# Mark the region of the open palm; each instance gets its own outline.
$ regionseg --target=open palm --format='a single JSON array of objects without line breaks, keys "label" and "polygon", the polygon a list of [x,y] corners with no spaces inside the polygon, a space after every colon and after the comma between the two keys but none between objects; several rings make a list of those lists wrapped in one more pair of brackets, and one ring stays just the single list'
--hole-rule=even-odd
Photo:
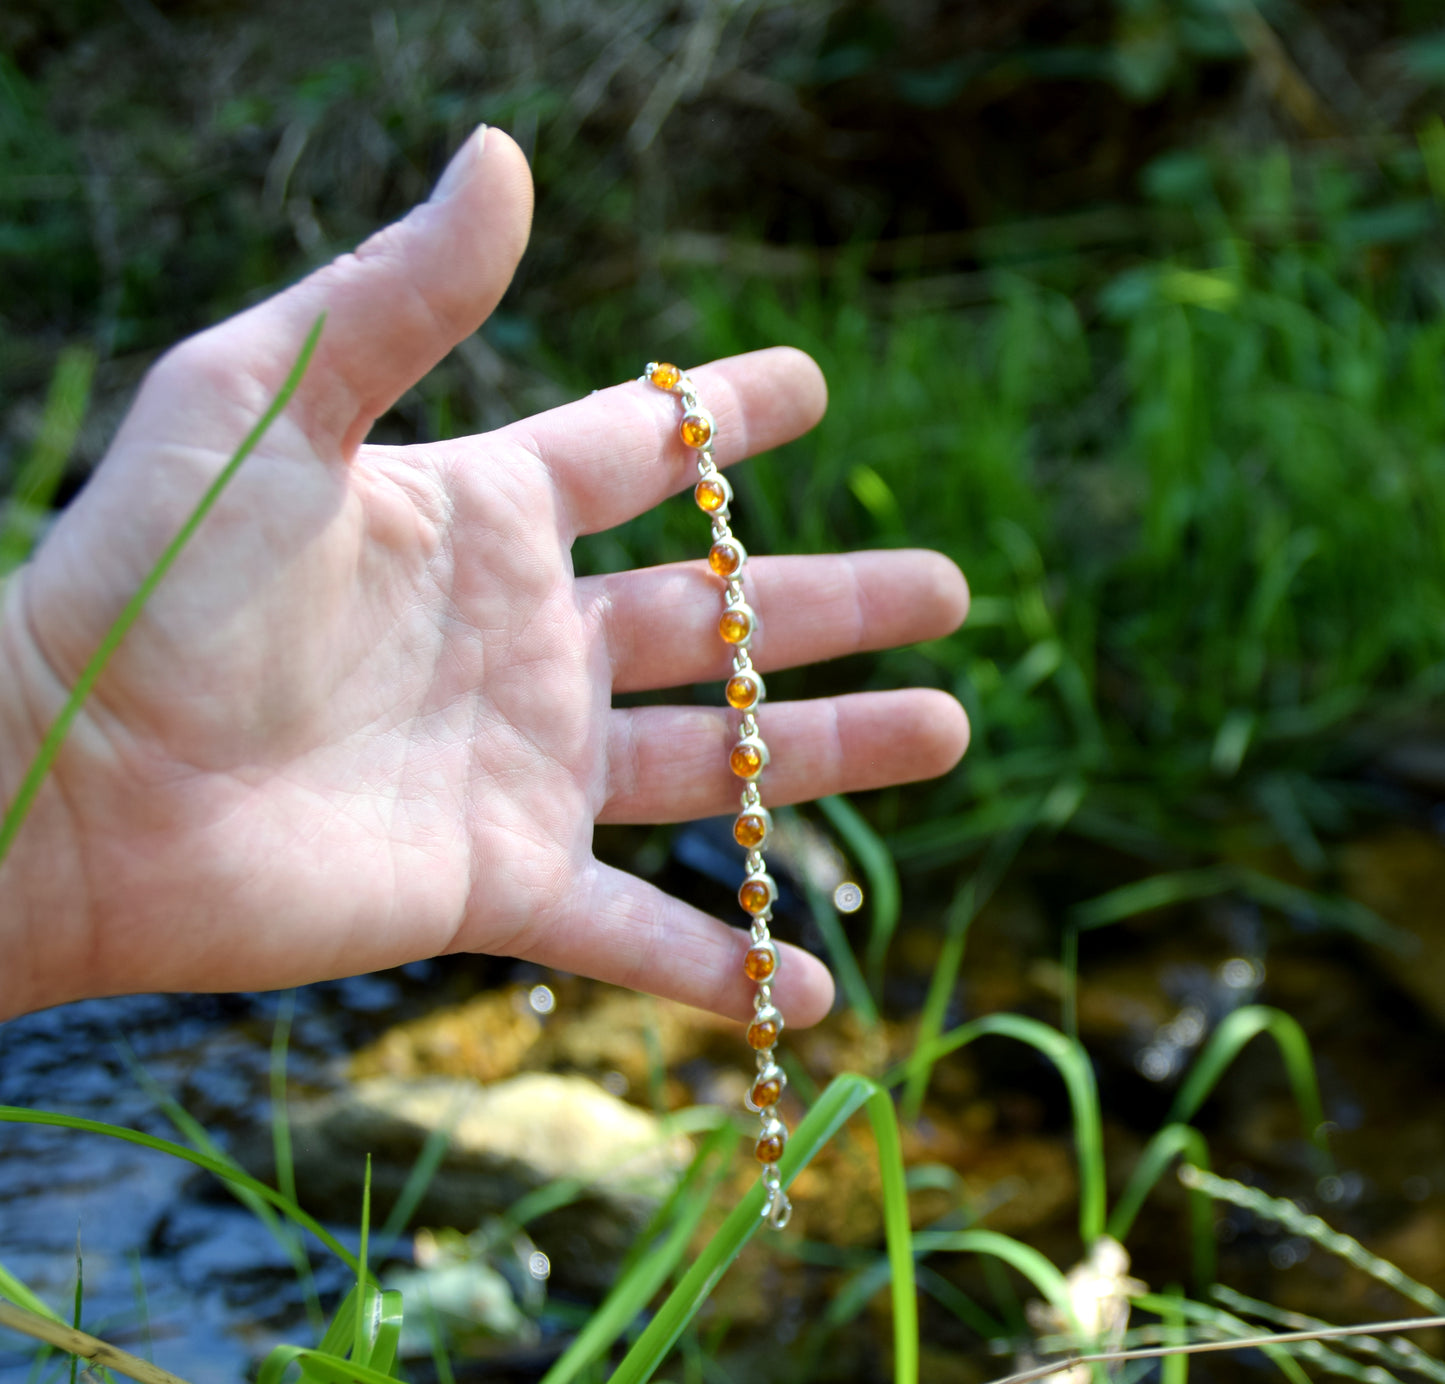
[{"label": "open palm", "polygon": [[[724,751],[733,734],[727,712],[700,708],[612,709],[612,694],[725,677],[729,659],[715,632],[719,585],[700,562],[576,580],[568,555],[574,537],[621,523],[690,484],[691,456],[676,438],[676,402],[636,382],[485,435],[403,449],[364,445],[371,422],[494,308],[526,243],[531,191],[524,159],[506,136],[485,130],[462,148],[434,198],[360,249],[276,298],[176,348],[154,368],[103,465],[6,596],[0,700],[0,786],[7,790],[108,625],[284,378],[317,314],[328,314],[319,349],[297,396],[234,481],[117,653],[72,734],[0,879],[1,1017],[70,998],[134,990],[271,988],[462,950],[514,954],[743,1017],[752,993],[738,966],[746,935],[593,858],[593,823],[671,821],[729,811],[738,797]],[[753,560],[747,579],[765,624],[753,652],[762,670],[945,633],[961,620],[967,595],[959,572],[937,554],[893,552],[830,558]],[[935,774],[957,761],[967,724],[952,698],[922,690],[767,706],[763,728],[774,753],[764,790],[774,804]],[[821,416],[825,388],[809,358],[781,347],[692,372],[718,423],[717,461],[725,465],[797,435]],[[832,996],[826,972],[813,958],[790,951],[779,974],[778,997],[795,1023],[818,1019]]]}]

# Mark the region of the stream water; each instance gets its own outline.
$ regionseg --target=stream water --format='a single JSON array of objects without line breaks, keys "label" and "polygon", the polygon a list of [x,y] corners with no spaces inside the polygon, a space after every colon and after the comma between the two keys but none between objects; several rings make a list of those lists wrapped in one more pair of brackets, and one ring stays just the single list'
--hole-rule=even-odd
[{"label": "stream water", "polygon": [[[1313,1043],[1336,1159],[1334,1172],[1319,1178],[1275,1051],[1257,1038],[1201,1115],[1216,1171],[1298,1200],[1438,1289],[1445,1289],[1445,1046],[1440,1016],[1376,949],[1307,924],[1267,927],[1248,909],[1197,910],[1184,926],[1154,920],[1088,939],[1082,960],[1077,1019],[1099,1076],[1114,1194],[1210,1028],[1240,1003],[1273,1003],[1301,1020]],[[83,1325],[197,1383],[240,1381],[277,1340],[310,1340],[291,1261],[262,1225],[195,1169],[150,1151],[67,1129],[0,1124],[0,1263],[64,1311],[73,1299],[78,1253],[84,1274]],[[87,1002],[0,1025],[0,1103],[75,1114],[177,1138],[137,1071],[178,1100],[223,1146],[269,1125],[270,1043],[281,998],[274,996],[140,997]],[[923,1125],[907,1135],[914,1164],[948,1165],[995,1215],[986,1223],[1031,1239],[1063,1267],[1079,1256],[1068,1109],[1055,1073],[1029,1054],[994,1038],[939,1074]],[[789,1379],[788,1352],[838,1293],[840,1258],[819,1241],[858,1246],[876,1233],[876,1221],[851,1215],[876,1194],[841,1153],[799,1223],[809,1244],[745,1262],[723,1284],[724,1310],[751,1330],[750,1344],[719,1357],[707,1379]],[[299,991],[288,1057],[292,1095],[328,1090],[342,1082],[346,1058],[389,1026],[502,982],[532,983],[537,974],[481,959],[454,959]],[[1239,1210],[1222,1207],[1216,1224],[1221,1280],[1277,1307],[1343,1321],[1407,1315],[1412,1306],[1303,1239]],[[1027,888],[1010,888],[978,923],[952,1021],[1006,1007],[1059,1023],[1059,974],[1040,909]],[[1188,1276],[1183,1197],[1171,1180],[1145,1211],[1129,1241],[1136,1274],[1157,1287]],[[978,1381],[1006,1371],[980,1354],[977,1340],[925,1294],[923,1319],[933,1381]],[[829,1379],[871,1381],[887,1375],[887,1319],[863,1314],[824,1349]],[[800,1060],[819,1082],[872,1051],[847,1024],[831,1023],[815,1034],[791,1036]],[[936,926],[900,933],[893,1008],[913,1010],[938,948]],[[0,1336],[0,1384],[63,1377],[55,1360],[37,1375],[24,1341]],[[316,1254],[318,1288],[327,1301],[346,1286],[340,1266]],[[494,1365],[462,1378],[537,1379],[545,1360],[525,1370]],[[705,1060],[680,1067],[690,1100],[708,1085]],[[1196,1380],[1241,1378],[1234,1361],[1195,1368]],[[953,1280],[981,1296],[988,1286],[958,1260]],[[896,1024],[882,1041],[907,1050],[909,1027]],[[1445,951],[1428,949],[1413,965],[1438,968]],[[948,1216],[916,1201],[914,1217]]]},{"label": "stream water", "polygon": [[[238,1380],[288,1325],[297,1325],[296,1339],[308,1340],[292,1265],[283,1250],[251,1212],[215,1190],[208,1175],[176,1159],[100,1136],[57,1128],[0,1124],[0,1262],[61,1311],[73,1302],[78,1253],[83,1269],[85,1327],[143,1356],[152,1344],[166,1367],[192,1381]],[[244,996],[146,996],[90,1001],[18,1019],[0,1027],[0,1103],[64,1112],[181,1140],[137,1075],[139,1068],[190,1112],[224,1148],[240,1132],[266,1127],[269,1119],[270,1043],[280,997]],[[416,1010],[433,981],[433,967],[424,965],[400,972],[315,986],[298,991],[287,1064],[293,1089],[324,1088],[338,1082],[343,1055],[395,1016]],[[8,1334],[0,1342],[0,1382],[30,1380],[30,1353]],[[329,1255],[317,1255],[315,1261],[322,1296],[343,1289],[341,1269]],[[336,1227],[339,1238],[355,1240],[354,1228]]]}]

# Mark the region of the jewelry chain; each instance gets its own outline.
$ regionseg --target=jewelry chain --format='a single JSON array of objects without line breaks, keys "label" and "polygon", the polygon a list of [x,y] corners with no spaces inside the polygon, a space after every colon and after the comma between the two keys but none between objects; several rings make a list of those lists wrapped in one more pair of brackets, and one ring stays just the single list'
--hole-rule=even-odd
[{"label": "jewelry chain", "polygon": [[733,650],[733,671],[725,686],[725,700],[741,714],[737,741],[729,755],[729,767],[744,784],[733,836],[746,851],[745,876],[737,897],[750,919],[751,945],[744,958],[744,973],[755,983],[754,1014],[746,1039],[756,1054],[757,1074],[745,1103],[760,1116],[761,1128],[754,1147],[767,1197],[761,1214],[775,1230],[787,1225],[792,1209],[777,1168],[789,1133],[776,1108],[788,1081],[774,1054],[785,1020],[772,1002],[772,986],[781,960],[769,928],[778,891],[763,857],[773,820],[762,801],[758,779],[768,763],[768,749],[759,732],[756,709],[766,696],[763,681],[752,664],[749,649],[759,619],[746,600],[742,577],[748,554],[730,529],[732,489],[713,461],[716,422],[699,401],[692,381],[674,365],[650,361],[641,379],[678,397],[684,410],[678,429],[682,442],[696,452],[698,480],[694,488],[694,503],[711,519],[712,545],[707,556],[710,569],[725,582],[718,634]]}]

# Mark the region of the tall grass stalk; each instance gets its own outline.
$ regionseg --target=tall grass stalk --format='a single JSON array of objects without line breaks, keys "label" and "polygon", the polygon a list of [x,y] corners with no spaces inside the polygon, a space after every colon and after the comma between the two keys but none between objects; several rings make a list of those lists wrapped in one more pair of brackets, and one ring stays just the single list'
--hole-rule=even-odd
[{"label": "tall grass stalk", "polygon": [[[1148,1195],[1176,1158],[1182,1157],[1190,1163],[1206,1169],[1209,1165],[1208,1148],[1202,1134],[1191,1126],[1171,1122],[1160,1129],[1144,1148],[1108,1219],[1107,1233],[1117,1241],[1125,1241]],[[1190,1194],[1191,1241],[1196,1288],[1205,1291],[1214,1281],[1216,1261],[1212,1206],[1209,1198],[1200,1188]]]},{"label": "tall grass stalk", "polygon": [[1419,1318],[1287,1333],[1250,1334],[1245,1323],[1222,1312],[1181,1297],[1166,1298],[1150,1294],[1134,1300],[1156,1312],[1193,1317],[1214,1325],[1228,1323],[1235,1334],[1230,1338],[1083,1354],[997,1378],[991,1384],[1030,1384],[1083,1364],[1112,1364],[1210,1353],[1256,1350],[1266,1353],[1293,1384],[1311,1384],[1308,1377],[1285,1351],[1294,1344],[1393,1332],[1433,1329],[1445,1326],[1445,1316]]},{"label": "tall grass stalk", "polygon": [[715,1190],[729,1169],[729,1156],[736,1147],[736,1133],[730,1123],[718,1127],[702,1145],[678,1187],[631,1247],[612,1289],[568,1347],[543,1377],[542,1384],[570,1384],[602,1357],[639,1316],[683,1258]]},{"label": "tall grass stalk", "polygon": [[73,1362],[89,1360],[102,1372],[113,1370],[143,1384],[188,1384],[185,1380],[149,1362],[55,1319],[53,1314],[33,1312],[9,1302],[0,1301],[0,1327],[6,1327],[68,1354]]},{"label": "tall grass stalk", "polygon": [[4,862],[44,780],[54,762],[74,720],[122,640],[139,617],[150,598],[236,474],[292,398],[314,354],[325,320],[324,313],[313,323],[296,360],[276,396],[205,491],[200,500],[101,639],[99,646],[86,664],[52,724],[0,822],[0,865]]},{"label": "tall grass stalk", "polygon": [[924,1045],[919,1045],[912,1055],[883,1078],[888,1087],[907,1082],[916,1071],[930,1069],[939,1059],[985,1036],[1007,1036],[1035,1048],[1054,1065],[1063,1080],[1070,1099],[1079,1176],[1079,1229],[1084,1246],[1090,1246],[1105,1230],[1106,1190],[1100,1105],[1092,1065],[1081,1046],[1049,1026],[1026,1016],[1011,1014],[993,1014],[974,1020]]},{"label": "tall grass stalk", "polygon": [[1186,1163],[1179,1169],[1179,1177],[1184,1186],[1249,1210],[1261,1218],[1276,1221],[1291,1233],[1300,1235],[1430,1312],[1445,1314],[1445,1297],[1410,1277],[1394,1264],[1371,1252],[1356,1240],[1336,1230],[1318,1216],[1303,1212],[1291,1201],[1271,1196],[1257,1189]]},{"label": "tall grass stalk", "polygon": [[1317,1165],[1322,1175],[1333,1170],[1313,1058],[1307,1036],[1296,1020],[1282,1011],[1266,1006],[1245,1006],[1226,1016],[1214,1030],[1179,1088],[1167,1118],[1167,1123],[1188,1123],[1241,1050],[1257,1035],[1267,1034],[1277,1043]]},{"label": "tall grass stalk", "polygon": [[[1032,819],[991,841],[978,868],[964,880],[944,916],[944,941],[932,973],[920,1015],[914,1056],[931,1046],[941,1035],[963,962],[969,928],[1000,883],[1032,827]],[[911,1122],[918,1120],[933,1064],[925,1061],[914,1066],[905,1084],[902,1106],[904,1117]]]},{"label": "tall grass stalk", "polygon": [[359,1270],[359,1261],[331,1232],[297,1205],[270,1187],[225,1161],[179,1144],[138,1131],[83,1117],[0,1105],[0,1124],[9,1123],[39,1125],[95,1134],[128,1143],[188,1162],[212,1174],[230,1186],[246,1190],[273,1207],[296,1225],[310,1234],[354,1271]]},{"label": "tall grass stalk", "polygon": [[[765,1198],[762,1186],[755,1186],[736,1206],[661,1306],[612,1376],[610,1384],[641,1384],[650,1379],[723,1273],[762,1223]],[[901,1160],[892,1158],[898,1146],[884,1135],[878,1141],[890,1262],[895,1266],[892,1278],[895,1323],[894,1364],[896,1384],[917,1384],[918,1348],[916,1306],[911,1312],[906,1300],[914,1297],[911,1233],[906,1214],[906,1182]],[[881,1122],[896,1121],[891,1100],[884,1088],[855,1073],[836,1077],[792,1134],[779,1169],[785,1188],[820,1149],[861,1108],[868,1106],[876,1135]]]},{"label": "tall grass stalk", "polygon": [[[1351,1338],[1351,1348],[1378,1360],[1384,1365],[1408,1370],[1440,1384],[1445,1384],[1445,1363],[1427,1354],[1414,1343],[1402,1337],[1387,1341],[1370,1335]],[[1226,1308],[1286,1329],[1305,1331],[1329,1330],[1331,1323],[1299,1313],[1285,1310],[1249,1297],[1222,1284],[1215,1284],[1211,1294],[1212,1298]]]}]

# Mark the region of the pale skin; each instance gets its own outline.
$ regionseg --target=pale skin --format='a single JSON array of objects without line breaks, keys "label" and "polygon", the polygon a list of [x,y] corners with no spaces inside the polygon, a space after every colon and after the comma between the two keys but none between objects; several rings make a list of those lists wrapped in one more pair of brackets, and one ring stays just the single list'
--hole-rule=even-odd
[{"label": "pale skin", "polygon": [[[613,709],[613,694],[724,678],[730,659],[716,632],[720,584],[700,561],[577,580],[569,556],[575,536],[612,527],[691,486],[695,459],[676,437],[677,400],[634,380],[485,435],[398,449],[364,442],[374,420],[492,312],[528,239],[532,185],[523,155],[502,132],[484,129],[465,142],[429,203],[293,288],[175,348],[152,369],[102,466],[6,592],[0,640],[0,791],[8,802],[51,719],[111,621],[285,378],[316,315],[328,314],[320,346],[301,387],[128,635],[86,706],[0,875],[0,1019],[83,997],[144,991],[273,989],[459,951],[511,955],[745,1018],[752,992],[739,967],[747,935],[594,858],[593,823],[672,822],[736,810],[739,785],[725,766],[736,714],[694,706]],[[828,557],[751,559],[748,591],[765,624],[752,652],[762,671],[948,634],[964,618],[968,592],[958,568],[937,553],[892,551]],[[920,689],[765,705],[760,719],[773,756],[763,784],[771,806],[938,775],[954,765],[968,742],[964,711],[945,693]],[[799,436],[823,414],[825,382],[808,356],[779,346],[690,371],[719,428],[715,458],[723,467]],[[815,1023],[830,1007],[833,985],[821,962],[785,945],[775,997],[792,1025]]]}]

